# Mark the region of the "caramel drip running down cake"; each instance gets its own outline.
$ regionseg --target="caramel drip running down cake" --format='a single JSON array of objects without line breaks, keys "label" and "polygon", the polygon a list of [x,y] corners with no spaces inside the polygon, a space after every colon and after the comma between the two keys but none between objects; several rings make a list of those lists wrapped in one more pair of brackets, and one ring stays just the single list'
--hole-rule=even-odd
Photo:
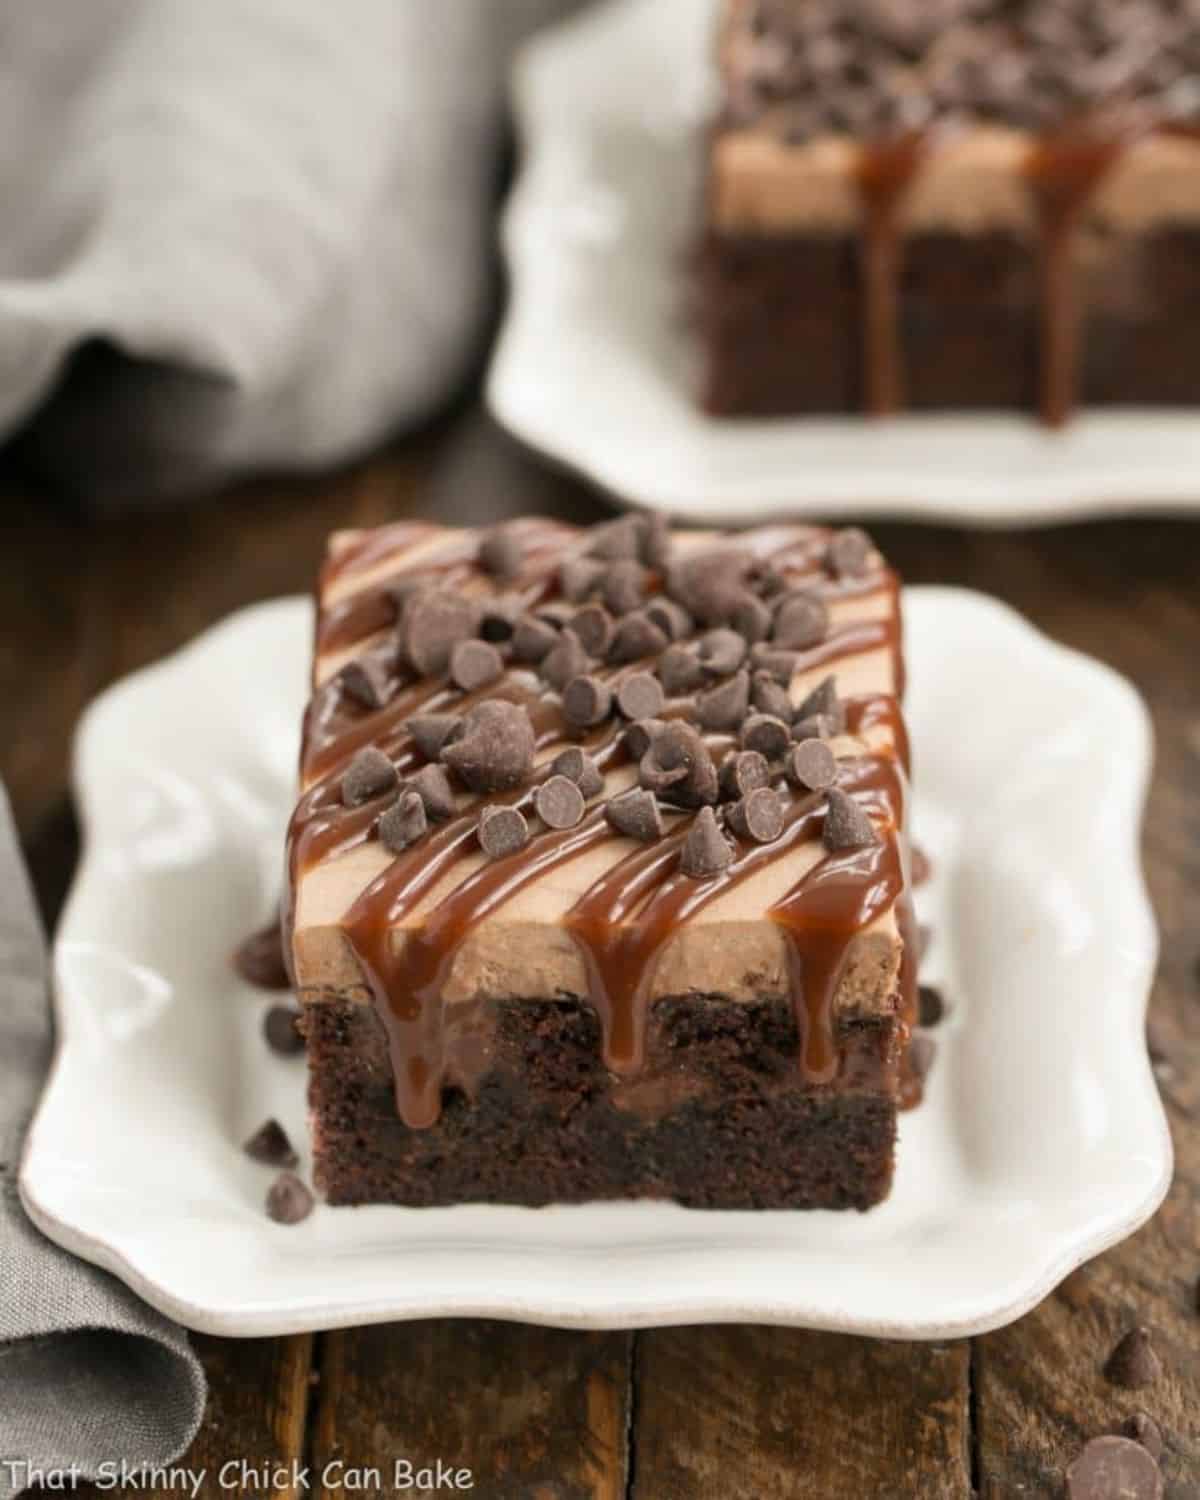
[{"label": "caramel drip running down cake", "polygon": [[334,535],[320,579],[312,696],[304,718],[300,800],[289,829],[285,940],[303,1009],[317,1184],[332,1204],[545,1203],[654,1196],[705,1207],[869,1207],[891,1184],[898,1109],[916,1093],[906,1064],[915,993],[906,829],[908,749],[899,703],[903,677],[897,580],[863,531],[783,525],[739,534],[670,534],[659,518],[637,514],[586,531],[535,518],[481,533],[412,522]]},{"label": "caramel drip running down cake", "polygon": [[1062,424],[1079,404],[1196,404],[1200,399],[1200,10],[1194,0],[722,0],[718,47],[722,107],[707,140],[705,226],[698,262],[697,315],[706,357],[705,405],[720,415],[998,407],[1035,409],[1048,424]]}]

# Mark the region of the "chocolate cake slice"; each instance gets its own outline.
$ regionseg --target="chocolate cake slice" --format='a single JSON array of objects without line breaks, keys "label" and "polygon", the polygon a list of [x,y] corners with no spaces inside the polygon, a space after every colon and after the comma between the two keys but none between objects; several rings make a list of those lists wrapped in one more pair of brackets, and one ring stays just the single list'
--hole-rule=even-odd
[{"label": "chocolate cake slice", "polygon": [[534,519],[482,533],[409,522],[333,537],[320,581],[312,698],[303,721],[302,794],[289,831],[287,945],[304,1013],[316,1182],[332,1204],[490,1201],[529,1204],[661,1196],[699,1207],[869,1207],[889,1191],[898,1109],[915,1088],[904,1065],[915,1003],[905,827],[908,748],[898,702],[902,681],[897,580],[863,532],[802,526],[672,537],[656,518],[634,515],[588,531]]},{"label": "chocolate cake slice", "polygon": [[707,140],[705,224],[697,265],[697,317],[707,365],[702,400],[717,415],[1006,407],[1036,409],[1047,423],[1061,424],[1078,404],[1196,404],[1200,399],[1200,9],[1184,0],[723,0],[718,50],[724,104]]}]

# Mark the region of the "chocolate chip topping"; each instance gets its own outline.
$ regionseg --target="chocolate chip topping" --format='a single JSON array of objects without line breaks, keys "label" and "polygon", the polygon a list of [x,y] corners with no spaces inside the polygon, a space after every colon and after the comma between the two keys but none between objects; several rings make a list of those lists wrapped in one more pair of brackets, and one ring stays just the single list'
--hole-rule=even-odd
[{"label": "chocolate chip topping", "polygon": [[771,787],[759,787],[728,807],[728,822],[736,834],[759,843],[771,843],[781,835],[784,825],[784,806],[778,794]]},{"label": "chocolate chip topping", "polygon": [[813,595],[797,592],[785,596],[775,613],[772,631],[772,640],[775,645],[784,649],[799,651],[809,649],[822,641],[828,632],[829,616],[824,603]]},{"label": "chocolate chip topping", "polygon": [[500,700],[489,700],[474,706],[463,718],[461,735],[443,749],[441,758],[471,791],[481,794],[512,789],[522,784],[528,777],[532,764],[535,740],[533,729],[527,713],[515,704]]},{"label": "chocolate chip topping", "polygon": [[278,1223],[286,1225],[294,1225],[306,1219],[312,1212],[314,1205],[313,1195],[304,1183],[292,1172],[284,1171],[273,1181],[266,1198],[266,1210],[269,1218]]},{"label": "chocolate chip topping", "polygon": [[441,675],[447,671],[454,646],[460,641],[475,636],[479,625],[479,611],[476,603],[462,594],[446,589],[429,589],[410,598],[405,607],[401,627],[403,652],[412,665],[421,675]]},{"label": "chocolate chip topping", "polygon": [[828,745],[816,738],[810,738],[794,746],[788,759],[787,770],[789,778],[796,786],[808,791],[823,791],[834,785],[838,772],[836,759]]},{"label": "chocolate chip topping", "polygon": [[856,526],[837,531],[830,541],[826,555],[826,567],[836,577],[859,576],[866,570],[873,550],[872,542],[866,532]]},{"label": "chocolate chip topping", "polygon": [[269,1118],[245,1142],[243,1148],[245,1154],[256,1162],[275,1167],[293,1168],[298,1165],[299,1157],[283,1128],[275,1118]]},{"label": "chocolate chip topping", "polygon": [[687,609],[703,625],[713,626],[726,624],[731,620],[744,599],[744,582],[750,563],[748,555],[736,548],[724,546],[718,548],[690,554],[675,561],[668,573],[667,592]]},{"label": "chocolate chip topping", "polygon": [[1129,1331],[1116,1345],[1104,1367],[1104,1375],[1111,1383],[1130,1389],[1139,1389],[1151,1384],[1158,1379],[1162,1372],[1161,1362],[1154,1348],[1150,1330],[1144,1326],[1138,1326]]},{"label": "chocolate chip topping", "polygon": [[797,724],[812,716],[825,716],[838,726],[838,733],[844,726],[844,712],[837,695],[836,677],[828,675],[807,696],[796,709],[794,719]]},{"label": "chocolate chip topping", "polygon": [[933,985],[921,984],[918,988],[918,1025],[932,1027],[940,1023],[945,1013],[944,1002],[940,991]]},{"label": "chocolate chip topping", "polygon": [[798,659],[795,653],[758,644],[752,649],[751,658],[757,670],[770,675],[783,689],[788,689],[798,667]]},{"label": "chocolate chip topping", "polygon": [[423,767],[410,777],[407,784],[420,798],[428,818],[438,820],[446,820],[455,815],[456,803],[450,782],[445,770],[440,764],[431,764]]},{"label": "chocolate chip topping", "polygon": [[747,652],[747,641],[734,630],[726,627],[719,627],[706,633],[697,644],[697,655],[707,673],[721,677],[734,673],[742,664]]},{"label": "chocolate chip topping", "polygon": [[646,605],[645,614],[672,642],[685,639],[693,633],[694,625],[692,618],[686,609],[675,601],[665,596],[659,596]]},{"label": "chocolate chip topping", "polygon": [[490,858],[496,858],[512,854],[522,849],[528,844],[530,836],[527,821],[517,808],[506,806],[491,806],[483,808],[477,830],[477,836],[484,853]]},{"label": "chocolate chip topping", "polygon": [[490,530],[481,537],[478,550],[478,560],[481,567],[498,579],[507,580],[516,576],[521,570],[523,559],[523,546],[510,526],[501,525]]},{"label": "chocolate chip topping", "polygon": [[622,736],[622,743],[632,759],[639,760],[646,754],[655,738],[665,726],[663,720],[653,719],[632,722],[625,730]]},{"label": "chocolate chip topping", "polygon": [[571,627],[563,629],[556,644],[542,660],[538,669],[543,680],[560,693],[572,679],[586,673],[589,665],[589,658],[579,638]]},{"label": "chocolate chip topping", "polygon": [[483,640],[493,644],[507,642],[512,639],[521,610],[520,598],[499,596],[484,600],[480,607],[479,634]]},{"label": "chocolate chip topping", "polygon": [[304,1051],[305,1041],[298,1028],[301,1012],[293,1006],[278,1004],[270,1006],[263,1017],[262,1030],[265,1041],[271,1050],[281,1056],[295,1056]]},{"label": "chocolate chip topping", "polygon": [[676,697],[689,693],[704,680],[704,669],[694,649],[681,644],[672,644],[663,651],[659,658],[656,669],[668,697]]},{"label": "chocolate chip topping", "polygon": [[[641,764],[643,774],[648,762],[668,779],[661,785],[652,784],[656,778],[642,776],[642,785],[653,791],[662,790],[672,802],[693,807],[717,801],[719,792],[717,772],[711,755],[701,735],[687,723],[677,720],[667,723],[655,737]],[[681,778],[675,775],[681,768],[685,773]]]},{"label": "chocolate chip topping", "polygon": [[611,562],[637,559],[641,555],[644,523],[642,516],[629,515],[592,527],[587,552],[589,556]]},{"label": "chocolate chip topping", "polygon": [[770,761],[783,756],[791,744],[791,732],[789,724],[778,718],[765,714],[752,714],[743,722],[739,738],[744,749],[758,751]]},{"label": "chocolate chip topping", "polygon": [[865,848],[880,841],[868,815],[857,802],[836,787],[830,787],[826,793],[827,807],[823,830],[823,840],[827,849],[833,852]]},{"label": "chocolate chip topping", "polygon": [[688,767],[680,765],[669,767],[663,767],[654,754],[652,745],[641,757],[639,763],[639,784],[642,789],[659,796],[665,795],[669,791],[683,782],[688,777]]},{"label": "chocolate chip topping", "polygon": [[512,643],[513,655],[519,661],[531,664],[539,663],[557,644],[560,632],[546,620],[527,615],[520,618],[515,625]]},{"label": "chocolate chip topping", "polygon": [[1154,1457],[1138,1443],[1128,1438],[1110,1435],[1092,1439],[1066,1470],[1066,1492],[1070,1500],[1162,1500],[1164,1480]]},{"label": "chocolate chip topping", "polygon": [[742,799],[755,790],[768,786],[770,779],[770,772],[766,757],[754,750],[742,750],[728,755],[721,764],[719,774],[719,784],[721,795],[727,800]]},{"label": "chocolate chip topping", "polygon": [[613,563],[607,572],[602,585],[604,602],[614,615],[623,616],[637,610],[644,604],[648,585],[648,572],[640,562],[631,558]]},{"label": "chocolate chip topping", "polygon": [[591,756],[577,746],[572,746],[557,755],[551,765],[551,773],[567,777],[578,786],[586,801],[602,793],[605,783],[604,776]]},{"label": "chocolate chip topping", "polygon": [[565,560],[560,569],[560,585],[564,598],[573,603],[582,603],[596,591],[607,571],[605,564],[595,558],[579,557]]},{"label": "chocolate chip topping", "polygon": [[612,640],[615,628],[612,615],[600,604],[591,604],[578,611],[572,618],[571,626],[587,653],[591,656],[602,660],[606,655]]},{"label": "chocolate chip topping", "polygon": [[389,694],[389,675],[382,661],[376,656],[368,654],[347,662],[337,674],[336,681],[342,694],[365,709],[377,709],[383,706]]},{"label": "chocolate chip topping", "polygon": [[733,627],[748,643],[753,644],[763,641],[770,635],[772,618],[771,611],[767,604],[755,594],[747,591],[733,613],[731,622]]},{"label": "chocolate chip topping", "polygon": [[465,692],[474,692],[497,681],[503,675],[504,667],[503,659],[495,646],[481,640],[472,639],[459,642],[453,649],[450,659],[450,676],[455,685]]},{"label": "chocolate chip topping", "polygon": [[696,816],[682,846],[680,865],[681,871],[689,877],[703,879],[715,875],[730,864],[734,857],[734,851],[718,825],[712,808],[705,806]]},{"label": "chocolate chip topping", "polygon": [[794,709],[786,689],[768,672],[757,669],[752,676],[751,701],[753,706],[758,712],[770,715],[790,723]]},{"label": "chocolate chip topping", "polygon": [[665,699],[662,685],[650,672],[640,671],[631,674],[620,683],[617,690],[617,705],[622,715],[631,720],[653,719],[662,711]]},{"label": "chocolate chip topping", "polygon": [[341,778],[340,788],[343,804],[348,807],[359,806],[392,790],[398,784],[398,776],[392,761],[377,747],[366,747],[357,751]]},{"label": "chocolate chip topping", "polygon": [[657,655],[669,644],[666,634],[650,620],[644,611],[638,610],[624,616],[619,622],[608,655],[609,662],[621,664]]},{"label": "chocolate chip topping", "polygon": [[458,715],[444,714],[428,714],[415,716],[406,720],[404,726],[419,751],[427,760],[436,761],[447,744],[451,743],[462,731],[462,720]]},{"label": "chocolate chip topping", "polygon": [[535,795],[535,807],[538,815],[548,827],[558,830],[574,827],[582,820],[585,808],[584,797],[578,785],[564,775],[557,774],[551,776],[539,787]]},{"label": "chocolate chip topping", "polygon": [[378,819],[378,830],[380,841],[386,849],[395,854],[401,853],[417,841],[428,831],[428,821],[425,806],[419,793],[411,788],[401,792],[398,798]]},{"label": "chocolate chip topping", "polygon": [[815,739],[820,740],[832,738],[838,731],[837,721],[827,715],[815,714],[798,720],[793,724],[792,735],[797,742],[803,742]]},{"label": "chocolate chip topping", "polygon": [[647,566],[661,571],[669,564],[672,547],[669,525],[666,516],[659,512],[649,512],[641,517],[640,540],[640,558]]},{"label": "chocolate chip topping", "polygon": [[739,728],[748,711],[750,684],[749,673],[743,670],[702,695],[696,700],[696,719],[706,731],[729,731]]},{"label": "chocolate chip topping", "polygon": [[572,679],[562,692],[562,705],[565,718],[574,728],[589,728],[601,723],[610,716],[612,708],[612,691],[606,683],[591,675],[581,675]]},{"label": "chocolate chip topping", "polygon": [[608,802],[604,809],[606,819],[612,828],[619,834],[646,842],[657,840],[663,835],[664,829],[661,811],[653,794],[647,790],[634,788]]},{"label": "chocolate chip topping", "polygon": [[1127,1417],[1122,1427],[1122,1434],[1141,1445],[1158,1462],[1163,1450],[1163,1439],[1159,1427],[1147,1413],[1139,1410],[1134,1412]]}]

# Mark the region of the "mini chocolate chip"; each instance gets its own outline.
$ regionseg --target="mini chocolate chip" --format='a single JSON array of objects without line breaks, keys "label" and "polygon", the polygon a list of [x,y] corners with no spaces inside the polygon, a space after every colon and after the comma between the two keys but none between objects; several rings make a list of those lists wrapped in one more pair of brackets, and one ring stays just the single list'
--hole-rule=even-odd
[{"label": "mini chocolate chip", "polygon": [[836,531],[829,544],[826,554],[826,566],[832,574],[839,577],[860,575],[865,571],[873,549],[870,537],[861,528],[851,527]]},{"label": "mini chocolate chip", "polygon": [[342,693],[360,706],[369,709],[378,709],[387,701],[389,687],[389,677],[383,662],[375,656],[367,655],[347,662],[337,674],[337,683]]},{"label": "mini chocolate chip", "polygon": [[438,714],[416,715],[405,721],[404,728],[411,737],[420,753],[429,761],[436,761],[445,747],[461,732],[462,721],[458,715]]},{"label": "mini chocolate chip", "polygon": [[602,585],[604,601],[608,608],[614,615],[623,616],[639,609],[644,604],[648,584],[647,571],[642,564],[631,558],[615,562],[608,569]]},{"label": "mini chocolate chip", "polygon": [[742,799],[729,805],[727,815],[730,826],[739,836],[760,843],[771,843],[782,834],[784,823],[784,809],[781,799],[771,787],[760,787],[750,792]]},{"label": "mini chocolate chip", "polygon": [[475,706],[464,716],[462,734],[442,750],[442,759],[471,791],[482,794],[512,789],[526,781],[532,764],[534,749],[534,732],[527,713],[517,705],[500,700],[489,700]]},{"label": "mini chocolate chip", "polygon": [[1090,1440],[1066,1471],[1066,1492],[1069,1500],[1161,1500],[1163,1493],[1163,1478],[1154,1457],[1139,1444],[1126,1437],[1102,1436]]},{"label": "mini chocolate chip", "polygon": [[927,1077],[932,1066],[936,1050],[936,1043],[925,1034],[916,1034],[911,1039],[907,1053],[909,1069],[915,1078],[922,1081]]},{"label": "mini chocolate chip", "polygon": [[770,772],[767,761],[763,755],[753,750],[742,750],[727,755],[720,765],[719,784],[722,796],[728,800],[737,800],[746,797],[750,792],[769,785]]},{"label": "mini chocolate chip", "polygon": [[640,760],[649,748],[656,736],[665,726],[662,720],[651,719],[634,722],[627,726],[622,735],[622,743],[632,759]]},{"label": "mini chocolate chip", "polygon": [[568,559],[560,567],[560,587],[565,598],[572,603],[581,603],[591,596],[598,588],[607,571],[604,563],[593,558],[577,557]]},{"label": "mini chocolate chip", "polygon": [[705,806],[697,814],[684,841],[681,853],[680,867],[683,873],[692,878],[703,879],[715,875],[730,864],[734,857],[734,851],[718,825],[712,808]]},{"label": "mini chocolate chip", "polygon": [[496,858],[512,854],[522,849],[528,844],[530,836],[527,822],[524,816],[517,808],[509,806],[488,806],[483,809],[477,828],[478,841],[485,854],[490,858]]},{"label": "mini chocolate chip", "polygon": [[503,659],[495,646],[481,640],[472,639],[459,642],[454,648],[450,660],[450,676],[455,685],[465,692],[472,692],[496,682],[503,674],[504,668]]},{"label": "mini chocolate chip", "polygon": [[1144,1326],[1138,1326],[1129,1331],[1117,1344],[1105,1364],[1103,1373],[1111,1383],[1130,1389],[1140,1389],[1156,1381],[1162,1373],[1161,1362],[1154,1348],[1150,1330]]},{"label": "mini chocolate chip", "polygon": [[423,767],[410,777],[407,784],[420,798],[428,818],[445,821],[455,815],[456,809],[455,797],[444,767],[439,764],[431,764]]},{"label": "mini chocolate chip", "polygon": [[510,597],[496,597],[482,602],[480,613],[479,633],[482,640],[495,644],[512,640],[521,608],[521,600]]},{"label": "mini chocolate chip", "polygon": [[772,616],[770,608],[756,595],[747,591],[732,615],[732,626],[748,643],[753,644],[763,641],[770,635]]},{"label": "mini chocolate chip", "polygon": [[821,600],[809,594],[793,593],[784,597],[774,616],[772,640],[776,646],[791,650],[805,650],[821,642],[827,634],[829,623],[828,611]]},{"label": "mini chocolate chip", "polygon": [[388,851],[397,854],[401,853],[424,836],[428,828],[428,820],[423,800],[417,791],[410,789],[402,792],[395,802],[378,818],[378,830],[380,841]]},{"label": "mini chocolate chip", "polygon": [[642,516],[639,540],[639,555],[646,565],[660,571],[664,570],[670,561],[672,546],[669,524],[664,514],[652,511]]},{"label": "mini chocolate chip", "polygon": [[694,649],[680,644],[671,644],[663,651],[657,663],[656,670],[668,697],[681,696],[691,691],[704,680],[704,669]]},{"label": "mini chocolate chip", "polygon": [[294,1225],[309,1217],[314,1207],[314,1198],[305,1184],[292,1172],[284,1171],[273,1181],[266,1198],[266,1210],[269,1218],[278,1223],[286,1225]]},{"label": "mini chocolate chip", "polygon": [[578,786],[585,799],[589,800],[602,792],[605,784],[604,776],[591,756],[577,746],[571,746],[556,756],[551,765],[551,773],[567,777]]},{"label": "mini chocolate chip", "polygon": [[601,723],[610,715],[612,708],[612,692],[607,684],[592,675],[581,675],[571,679],[562,692],[562,707],[565,718],[574,728],[589,728]]},{"label": "mini chocolate chip", "polygon": [[688,611],[673,600],[665,596],[661,596],[651,601],[646,607],[645,614],[672,642],[685,639],[693,633],[694,623]]},{"label": "mini chocolate chip", "polygon": [[454,646],[460,641],[475,636],[479,625],[479,611],[476,602],[457,592],[447,589],[429,589],[411,598],[406,606],[402,623],[403,649],[412,666],[423,675],[440,675],[446,672]]},{"label": "mini chocolate chip", "polygon": [[609,562],[636,559],[640,554],[644,519],[639,515],[628,515],[592,527],[586,555]]},{"label": "mini chocolate chip", "polygon": [[790,723],[794,710],[789,696],[785,688],[768,672],[758,669],[752,675],[751,703],[757,711],[782,719]]},{"label": "mini chocolate chip", "polygon": [[795,710],[794,719],[797,723],[814,715],[822,715],[831,719],[838,727],[838,733],[844,726],[844,711],[838,698],[835,675],[827,675],[804,699]]},{"label": "mini chocolate chip", "polygon": [[921,984],[918,987],[918,1024],[927,1027],[935,1026],[943,1019],[945,1011],[943,999],[940,990],[931,985]]},{"label": "mini chocolate chip", "polygon": [[740,741],[744,749],[759,751],[770,761],[784,755],[791,744],[791,733],[789,725],[781,719],[765,714],[752,714],[744,721],[740,733]]},{"label": "mini chocolate chip", "polygon": [[696,702],[696,717],[701,726],[707,731],[727,731],[737,729],[747,714],[749,706],[749,673],[743,670],[714,688],[699,696]]},{"label": "mini chocolate chip", "polygon": [[298,1028],[301,1012],[293,1006],[277,1004],[270,1006],[263,1017],[262,1030],[265,1041],[272,1051],[282,1056],[294,1056],[304,1051],[305,1041]]},{"label": "mini chocolate chip", "polygon": [[603,660],[611,643],[615,628],[612,617],[604,607],[598,604],[590,604],[580,610],[572,617],[571,626],[588,655]]},{"label": "mini chocolate chip", "polygon": [[743,599],[745,578],[751,564],[748,555],[739,549],[724,546],[683,556],[675,561],[669,571],[667,583],[669,594],[688,609],[701,624],[713,626],[729,623]]},{"label": "mini chocolate chip", "polygon": [[558,830],[574,827],[582,820],[585,808],[584,797],[578,785],[564,775],[559,774],[550,776],[537,790],[535,796],[535,807],[538,815],[548,827]]},{"label": "mini chocolate chip", "polygon": [[664,828],[661,811],[653,794],[647,790],[634,788],[611,800],[605,805],[604,812],[607,822],[619,834],[646,842],[653,841],[663,836]]},{"label": "mini chocolate chip", "polygon": [[787,768],[789,779],[800,788],[811,791],[824,791],[835,784],[838,772],[836,757],[825,743],[819,739],[810,738],[794,746],[788,759]]},{"label": "mini chocolate chip", "polygon": [[524,616],[517,621],[513,634],[513,654],[517,660],[530,664],[540,662],[553,648],[559,640],[559,630],[547,621],[531,616]]},{"label": "mini chocolate chip", "polygon": [[616,665],[657,655],[669,644],[666,634],[646,616],[645,611],[634,611],[620,620],[608,654],[608,660]]},{"label": "mini chocolate chip", "polygon": [[510,526],[501,525],[491,529],[479,539],[478,560],[481,567],[494,576],[501,579],[510,579],[520,572],[523,560],[523,546]]},{"label": "mini chocolate chip", "polygon": [[1122,1428],[1123,1434],[1143,1447],[1156,1462],[1160,1459],[1163,1449],[1163,1440],[1160,1428],[1146,1412],[1140,1410],[1134,1412],[1127,1417]]},{"label": "mini chocolate chip", "polygon": [[356,753],[341,778],[340,786],[342,801],[347,808],[359,806],[392,790],[398,784],[398,776],[392,761],[377,747],[364,747]]},{"label": "mini chocolate chip", "polygon": [[708,673],[719,676],[728,676],[740,667],[746,655],[748,642],[733,629],[721,627],[706,633],[700,640],[697,647],[697,655]]},{"label": "mini chocolate chip", "polygon": [[243,1152],[257,1162],[270,1166],[292,1168],[298,1165],[299,1158],[285,1131],[276,1119],[270,1117],[244,1143]]},{"label": "mini chocolate chip", "polygon": [[825,740],[833,737],[837,731],[837,724],[834,719],[826,715],[815,714],[799,719],[792,726],[792,738],[799,743],[811,740]]},{"label": "mini chocolate chip", "polygon": [[661,683],[650,672],[640,671],[631,674],[620,683],[617,690],[617,705],[621,713],[630,720],[652,719],[660,713],[664,705],[664,692]]},{"label": "mini chocolate chip", "polygon": [[852,850],[870,846],[879,842],[878,836],[868,815],[856,801],[838,788],[832,787],[826,791],[827,807],[823,831],[823,838],[826,848],[832,851]]},{"label": "mini chocolate chip", "polygon": [[586,673],[589,665],[589,658],[579,638],[570,627],[563,629],[556,644],[540,663],[538,669],[543,680],[560,693],[572,679]]},{"label": "mini chocolate chip", "polygon": [[798,666],[798,659],[795,653],[781,650],[759,643],[752,648],[751,657],[755,666],[759,671],[767,673],[785,689],[789,688]]}]

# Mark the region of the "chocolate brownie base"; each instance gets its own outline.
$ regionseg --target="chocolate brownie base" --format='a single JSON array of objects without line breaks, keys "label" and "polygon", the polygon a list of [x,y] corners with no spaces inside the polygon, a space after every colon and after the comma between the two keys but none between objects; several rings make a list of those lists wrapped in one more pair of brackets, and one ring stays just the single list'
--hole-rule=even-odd
[{"label": "chocolate brownie base", "polygon": [[[857,236],[760,236],[709,232],[697,256],[696,322],[705,356],[703,405],[716,416],[860,412],[863,408],[860,242]],[[906,240],[898,285],[905,406],[915,410],[1036,408],[1041,324],[1039,274],[1034,246],[1007,233],[972,235],[922,234]],[[1080,250],[1078,284],[1083,308],[1079,391],[1083,405],[1192,405],[1200,402],[1200,231],[1176,227],[1148,235],[1089,235]]]},{"label": "chocolate brownie base", "polygon": [[630,1197],[671,1198],[695,1208],[868,1208],[885,1197],[891,1184],[896,1126],[895,1083],[903,1029],[894,1021],[856,1021],[840,1028],[840,1075],[833,1086],[810,1087],[799,1077],[795,1018],[783,1000],[753,1005],[692,997],[659,1001],[650,1012],[646,1069],[634,1080],[618,1080],[602,1066],[599,1025],[592,1009],[576,1000],[504,1002],[472,1008],[467,1022],[479,1039],[478,1075],[444,1090],[440,1121],[430,1129],[411,1130],[397,1116],[385,1034],[373,1007],[329,999],[305,1007],[316,1181],[330,1203],[344,1205],[384,1202],[416,1206],[495,1201],[531,1205]]}]

